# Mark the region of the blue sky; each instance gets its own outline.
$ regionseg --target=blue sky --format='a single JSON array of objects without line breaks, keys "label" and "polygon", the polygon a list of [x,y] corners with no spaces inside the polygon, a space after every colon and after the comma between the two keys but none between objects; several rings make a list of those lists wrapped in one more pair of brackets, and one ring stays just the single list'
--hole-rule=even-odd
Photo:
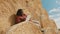
[{"label": "blue sky", "polygon": [[48,11],[53,8],[57,6],[56,5],[55,0],[42,0],[43,7],[47,9]]},{"label": "blue sky", "polygon": [[46,9],[48,13],[50,18],[54,20],[55,20],[57,27],[60,28],[60,0],[41,0],[42,2],[43,8],[45,8]]}]

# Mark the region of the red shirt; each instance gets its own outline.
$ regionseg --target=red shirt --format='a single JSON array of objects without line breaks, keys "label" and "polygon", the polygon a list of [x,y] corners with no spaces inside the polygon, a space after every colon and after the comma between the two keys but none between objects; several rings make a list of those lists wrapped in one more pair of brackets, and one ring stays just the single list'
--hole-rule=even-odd
[{"label": "red shirt", "polygon": [[16,23],[22,22],[26,20],[27,15],[23,14],[22,16],[16,16]]}]

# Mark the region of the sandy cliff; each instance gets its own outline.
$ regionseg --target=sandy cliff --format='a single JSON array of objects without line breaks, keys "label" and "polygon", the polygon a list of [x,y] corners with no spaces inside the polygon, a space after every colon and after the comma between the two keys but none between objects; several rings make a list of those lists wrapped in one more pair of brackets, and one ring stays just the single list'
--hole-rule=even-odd
[{"label": "sandy cliff", "polygon": [[42,32],[41,32],[39,27],[38,26],[33,23],[35,22],[28,21],[27,22],[23,22],[15,25],[11,27],[10,28],[6,33],[7,34],[42,34]]},{"label": "sandy cliff", "polygon": [[[24,13],[28,15],[31,15],[31,19],[34,20],[39,21],[39,22],[41,29],[43,28],[44,29],[50,32],[49,30],[51,29],[47,30],[49,29],[46,28],[50,27],[52,29],[54,29],[53,31],[54,33],[55,34],[56,32],[54,30],[57,30],[55,29],[57,28],[55,22],[52,22],[49,18],[48,14],[46,10],[42,8],[42,5],[40,0],[0,0],[0,34],[5,34],[5,33],[9,28],[10,27],[15,23],[15,15],[18,9],[23,9]],[[34,25],[33,29],[35,27]],[[50,33],[52,34],[54,34],[52,33]],[[31,28],[32,28],[32,27],[31,26]],[[47,33],[47,32],[46,31],[46,33]],[[52,31],[52,30],[51,30],[51,31]]]}]

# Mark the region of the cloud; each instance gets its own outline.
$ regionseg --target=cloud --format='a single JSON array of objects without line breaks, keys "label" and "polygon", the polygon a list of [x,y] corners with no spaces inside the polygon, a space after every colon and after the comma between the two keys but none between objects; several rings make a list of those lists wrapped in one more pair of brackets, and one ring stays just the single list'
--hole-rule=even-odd
[{"label": "cloud", "polygon": [[60,4],[60,0],[56,0],[56,2],[59,6]]},{"label": "cloud", "polygon": [[56,8],[54,8],[49,11],[50,17],[49,15],[50,19],[54,19],[59,29],[60,27],[60,7]]},{"label": "cloud", "polygon": [[[60,28],[60,7],[56,7],[58,8],[54,8],[49,11],[49,15],[50,14],[49,16],[51,20],[52,19],[55,20],[57,27]],[[56,4],[57,6],[60,5],[60,0],[56,0]]]},{"label": "cloud", "polygon": [[49,13],[53,12],[54,13],[59,13],[60,11],[60,7],[56,8],[54,8],[49,11]]}]

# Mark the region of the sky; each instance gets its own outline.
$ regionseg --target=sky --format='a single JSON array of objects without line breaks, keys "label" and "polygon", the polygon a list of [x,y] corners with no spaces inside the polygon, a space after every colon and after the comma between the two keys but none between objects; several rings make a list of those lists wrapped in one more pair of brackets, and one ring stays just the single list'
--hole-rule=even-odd
[{"label": "sky", "polygon": [[60,26],[60,0],[40,0],[42,1],[43,9],[44,7],[47,11],[49,15],[49,18],[54,20],[59,30]]}]

